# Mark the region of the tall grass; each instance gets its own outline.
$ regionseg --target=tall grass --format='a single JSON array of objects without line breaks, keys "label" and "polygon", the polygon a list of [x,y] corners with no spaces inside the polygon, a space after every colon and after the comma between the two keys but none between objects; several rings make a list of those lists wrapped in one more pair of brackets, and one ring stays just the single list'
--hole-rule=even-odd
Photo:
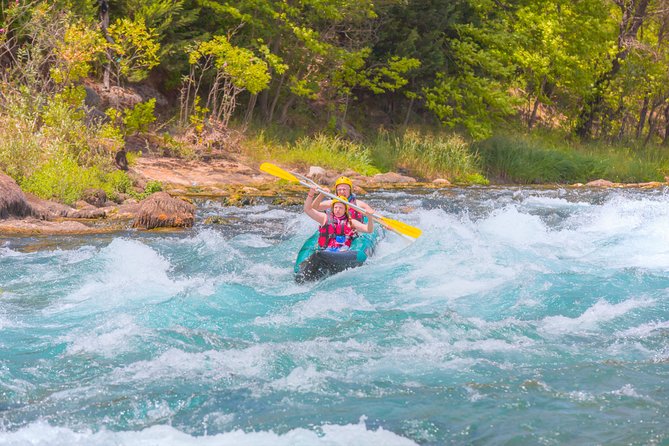
[{"label": "tall grass", "polygon": [[454,182],[465,183],[487,184],[487,179],[481,174],[480,161],[477,154],[471,150],[470,143],[457,134],[437,135],[408,131],[398,135],[380,134],[373,148],[374,160],[388,169],[395,169],[402,168],[423,179],[446,178]]},{"label": "tall grass", "polygon": [[381,171],[372,164],[371,150],[365,145],[357,143],[335,136],[330,136],[323,134],[301,137],[293,143],[283,143],[268,139],[262,131],[249,143],[250,153],[256,159],[268,158],[282,163],[300,165],[315,165],[342,171],[350,169],[364,175],[373,175]]},{"label": "tall grass", "polygon": [[293,142],[282,140],[274,135],[270,136],[261,131],[246,143],[247,152],[258,161],[269,159],[288,164],[301,165],[316,165],[341,171],[351,169],[363,175],[372,175],[382,172],[404,170],[422,179],[431,179],[443,177],[455,182],[487,184],[487,180],[481,175],[480,162],[476,154],[471,151],[468,142],[456,135],[435,136],[416,132],[407,132],[398,134],[378,133],[370,143],[354,142],[339,137],[322,134],[300,137]]},{"label": "tall grass", "polygon": [[476,144],[475,147],[481,157],[486,174],[490,177],[502,182],[532,184],[543,183],[583,183],[600,178],[618,182],[638,182],[662,180],[669,165],[667,156],[656,150],[639,151],[624,147],[618,147],[602,144],[583,144],[571,142],[565,139],[561,142],[555,139],[555,135],[539,135],[527,136],[519,133],[514,135],[502,134]]}]

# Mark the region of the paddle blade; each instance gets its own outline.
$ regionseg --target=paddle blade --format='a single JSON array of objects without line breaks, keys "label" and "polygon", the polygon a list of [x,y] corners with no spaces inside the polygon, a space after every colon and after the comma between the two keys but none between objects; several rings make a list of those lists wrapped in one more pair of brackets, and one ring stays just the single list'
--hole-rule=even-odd
[{"label": "paddle blade", "polygon": [[270,163],[262,163],[259,168],[263,171],[269,174],[288,181],[298,183],[301,181],[299,179],[289,172],[286,171],[277,166]]},{"label": "paddle blade", "polygon": [[379,217],[379,219],[382,223],[398,233],[414,238],[420,237],[422,233],[422,230],[418,228],[396,220],[384,217]]}]

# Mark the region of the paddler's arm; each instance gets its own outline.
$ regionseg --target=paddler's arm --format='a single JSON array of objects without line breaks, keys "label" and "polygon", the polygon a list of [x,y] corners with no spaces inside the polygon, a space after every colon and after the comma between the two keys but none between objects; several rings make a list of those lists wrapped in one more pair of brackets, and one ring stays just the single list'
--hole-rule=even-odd
[{"label": "paddler's arm", "polygon": [[305,213],[311,218],[320,224],[320,225],[324,225],[327,221],[327,216],[323,213],[313,208],[314,203],[314,199],[315,189],[311,188],[309,191],[303,207]]},{"label": "paddler's arm", "polygon": [[328,209],[331,205],[331,200],[327,200],[324,202],[323,200],[325,197],[320,191],[313,201],[312,205],[313,209],[320,211],[322,211]]},{"label": "paddler's arm", "polygon": [[373,211],[367,212],[363,215],[367,216],[367,224],[362,223],[357,220],[353,219],[350,220],[355,229],[360,232],[372,233],[374,229],[374,222],[372,218]]}]

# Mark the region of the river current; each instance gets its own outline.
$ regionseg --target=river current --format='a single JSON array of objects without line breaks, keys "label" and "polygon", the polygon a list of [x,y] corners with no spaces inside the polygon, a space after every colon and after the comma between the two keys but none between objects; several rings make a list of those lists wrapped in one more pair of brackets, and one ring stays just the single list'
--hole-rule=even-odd
[{"label": "river current", "polygon": [[[127,232],[100,236],[0,238],[0,445],[443,445],[669,445],[669,190],[603,190],[520,188],[375,191],[364,198],[382,214],[422,228],[424,235],[412,243],[390,232],[367,264],[315,283],[295,284],[292,267],[301,244],[317,227],[297,206],[275,206],[268,200],[247,208],[225,207],[215,200],[200,200],[195,228],[184,232]],[[209,216],[219,216],[222,224],[204,224]]]}]

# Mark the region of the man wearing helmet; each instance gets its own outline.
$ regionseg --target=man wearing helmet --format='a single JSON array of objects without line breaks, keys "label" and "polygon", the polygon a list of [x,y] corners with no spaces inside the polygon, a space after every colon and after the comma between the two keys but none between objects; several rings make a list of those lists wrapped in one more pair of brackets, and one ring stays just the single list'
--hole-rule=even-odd
[{"label": "man wearing helmet", "polygon": [[[357,199],[353,192],[353,183],[348,177],[342,176],[335,181],[335,194],[346,198],[348,202],[362,208],[369,213],[373,213],[374,211],[367,203],[361,200]],[[323,197],[321,194],[313,201],[313,208],[317,210],[325,210],[330,208],[333,204],[333,200],[328,200],[322,201]],[[351,218],[359,221],[363,221],[363,214],[355,209],[348,207],[348,211]]]}]

